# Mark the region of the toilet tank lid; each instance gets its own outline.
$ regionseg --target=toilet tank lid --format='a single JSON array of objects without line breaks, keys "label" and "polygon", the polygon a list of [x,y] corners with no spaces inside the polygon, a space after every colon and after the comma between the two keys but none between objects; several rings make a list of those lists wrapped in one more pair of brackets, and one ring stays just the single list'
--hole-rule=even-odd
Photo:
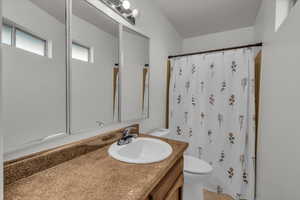
[{"label": "toilet tank lid", "polygon": [[184,171],[186,172],[198,174],[205,174],[209,173],[213,170],[212,166],[203,160],[199,159],[198,158],[186,155],[184,155]]},{"label": "toilet tank lid", "polygon": [[161,129],[157,129],[150,133],[150,135],[154,136],[161,137],[168,135],[170,132],[170,130],[169,129],[159,128]]}]

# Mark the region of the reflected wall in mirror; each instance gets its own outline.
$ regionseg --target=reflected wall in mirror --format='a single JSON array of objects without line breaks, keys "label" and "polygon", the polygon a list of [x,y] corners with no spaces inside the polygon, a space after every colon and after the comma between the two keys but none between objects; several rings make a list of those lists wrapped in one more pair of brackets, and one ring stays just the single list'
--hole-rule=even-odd
[{"label": "reflected wall in mirror", "polygon": [[119,43],[118,45],[119,25],[117,23],[97,9],[93,7],[84,0],[73,0],[72,17],[71,32],[72,40],[71,73],[70,77],[71,81],[71,133],[75,133],[99,129],[103,126],[111,123],[118,122],[118,83]]},{"label": "reflected wall in mirror", "polygon": [[150,76],[149,59],[149,38],[128,28],[123,26],[122,29],[121,39],[122,41],[122,54],[123,59],[121,75],[121,95],[121,121],[129,121],[148,118],[149,116],[149,80]]},{"label": "reflected wall in mirror", "polygon": [[49,136],[66,133],[66,27],[65,12],[66,4],[64,0],[2,0],[3,20],[2,43],[3,63],[3,104],[5,152],[17,149],[24,145],[32,142],[41,140]]}]

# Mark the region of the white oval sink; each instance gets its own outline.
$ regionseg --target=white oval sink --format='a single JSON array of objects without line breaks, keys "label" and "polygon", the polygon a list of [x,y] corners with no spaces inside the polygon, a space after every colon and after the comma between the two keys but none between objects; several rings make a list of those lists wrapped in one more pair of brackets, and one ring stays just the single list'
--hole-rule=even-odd
[{"label": "white oval sink", "polygon": [[132,140],[132,142],[128,144],[119,146],[116,142],[111,145],[108,150],[109,155],[115,159],[125,162],[130,163],[142,164],[158,162],[163,160],[170,156],[172,152],[172,147],[167,143],[163,141],[158,139],[142,137],[138,137],[138,138]]}]

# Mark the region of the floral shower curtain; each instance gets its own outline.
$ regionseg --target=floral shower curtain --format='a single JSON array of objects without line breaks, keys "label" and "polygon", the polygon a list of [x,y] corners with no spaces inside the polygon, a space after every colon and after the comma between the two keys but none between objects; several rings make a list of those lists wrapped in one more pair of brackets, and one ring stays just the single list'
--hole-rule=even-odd
[{"label": "floral shower curtain", "polygon": [[207,189],[212,191],[225,193],[230,195],[236,199],[241,199],[254,200],[255,174],[255,90],[254,68],[255,66],[254,60],[255,48],[241,49],[216,53],[197,55],[171,59],[170,112],[170,125],[172,138],[189,142],[189,147],[186,154],[198,157],[210,163],[213,167],[212,175],[206,182]]}]

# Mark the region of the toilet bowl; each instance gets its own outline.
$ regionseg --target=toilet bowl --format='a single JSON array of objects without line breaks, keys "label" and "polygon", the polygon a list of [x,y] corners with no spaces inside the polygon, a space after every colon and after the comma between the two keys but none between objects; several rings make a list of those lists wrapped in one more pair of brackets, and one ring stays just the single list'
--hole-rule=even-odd
[{"label": "toilet bowl", "polygon": [[184,177],[183,196],[183,200],[204,200],[203,193],[203,187],[205,182],[209,177],[213,169],[212,166],[203,160],[199,159],[195,157],[185,155],[184,158]]}]

